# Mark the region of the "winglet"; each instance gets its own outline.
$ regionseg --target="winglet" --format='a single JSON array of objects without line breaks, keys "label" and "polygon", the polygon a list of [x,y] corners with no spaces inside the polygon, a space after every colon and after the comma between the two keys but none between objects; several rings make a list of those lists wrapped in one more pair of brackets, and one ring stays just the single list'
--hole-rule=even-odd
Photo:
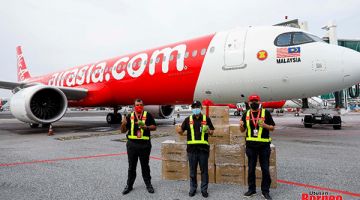
[{"label": "winglet", "polygon": [[31,78],[30,74],[28,70],[23,56],[21,46],[17,46],[16,48],[17,58],[17,74],[18,82],[21,82],[26,80],[30,78]]}]

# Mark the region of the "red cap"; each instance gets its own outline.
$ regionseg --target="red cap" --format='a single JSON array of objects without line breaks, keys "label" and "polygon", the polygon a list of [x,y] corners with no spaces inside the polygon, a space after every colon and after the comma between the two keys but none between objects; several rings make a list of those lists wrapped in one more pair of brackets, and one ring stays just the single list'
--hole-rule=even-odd
[{"label": "red cap", "polygon": [[248,101],[260,101],[260,96],[256,95],[258,94],[253,94],[251,95],[250,95],[248,99],[250,100]]}]

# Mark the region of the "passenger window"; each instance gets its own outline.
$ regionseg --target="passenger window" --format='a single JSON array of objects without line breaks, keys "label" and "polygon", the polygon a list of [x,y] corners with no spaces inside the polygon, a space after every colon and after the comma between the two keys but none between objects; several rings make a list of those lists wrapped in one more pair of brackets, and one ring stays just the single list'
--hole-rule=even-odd
[{"label": "passenger window", "polygon": [[206,52],[206,48],[203,48],[201,51],[201,55],[204,56]]},{"label": "passenger window", "polygon": [[290,46],[291,44],[291,33],[284,33],[280,35],[276,38],[275,45],[278,46]]},{"label": "passenger window", "polygon": [[189,53],[188,50],[185,54],[185,58],[188,58],[189,57]]},{"label": "passenger window", "polygon": [[194,50],[192,53],[192,57],[195,57],[197,54],[197,50]]},{"label": "passenger window", "polygon": [[210,49],[210,53],[213,53],[215,51],[215,47],[211,47]]},{"label": "passenger window", "polygon": [[170,57],[170,61],[172,61],[174,57],[172,54]]},{"label": "passenger window", "polygon": [[180,59],[181,55],[181,53],[178,53],[177,58],[178,59]]},{"label": "passenger window", "polygon": [[313,42],[313,40],[304,33],[300,32],[297,32],[293,34],[293,44],[295,45],[307,43]]},{"label": "passenger window", "polygon": [[166,56],[163,56],[163,62],[167,61],[166,60]]},{"label": "passenger window", "polygon": [[158,56],[156,59],[156,63],[159,63],[160,59]]}]

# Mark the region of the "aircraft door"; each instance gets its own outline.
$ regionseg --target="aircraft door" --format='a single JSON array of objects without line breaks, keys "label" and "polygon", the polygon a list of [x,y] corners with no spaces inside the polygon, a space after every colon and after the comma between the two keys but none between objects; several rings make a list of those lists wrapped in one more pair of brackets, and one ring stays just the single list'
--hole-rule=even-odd
[{"label": "aircraft door", "polygon": [[223,70],[242,69],[246,67],[246,64],[244,63],[245,53],[245,43],[247,30],[245,29],[237,29],[230,32],[229,33],[226,40],[225,47],[224,58],[225,66],[223,66]]}]

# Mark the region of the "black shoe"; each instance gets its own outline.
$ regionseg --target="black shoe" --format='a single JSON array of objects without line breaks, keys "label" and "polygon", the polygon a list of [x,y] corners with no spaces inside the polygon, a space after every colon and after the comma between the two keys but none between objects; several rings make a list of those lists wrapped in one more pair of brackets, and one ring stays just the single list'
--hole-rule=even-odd
[{"label": "black shoe", "polygon": [[249,191],[251,190],[247,191],[248,192],[244,193],[244,197],[252,197],[255,193],[256,195],[256,191]]},{"label": "black shoe", "polygon": [[208,192],[204,191],[206,192],[202,192],[202,196],[205,198],[207,198],[209,196]]},{"label": "black shoe", "polygon": [[190,198],[191,197],[195,196],[196,190],[194,191],[190,191],[189,193]]},{"label": "black shoe", "polygon": [[127,185],[124,189],[122,193],[124,195],[128,194],[129,192],[133,190],[133,187],[131,187]]},{"label": "black shoe", "polygon": [[270,197],[269,193],[262,193],[262,195],[265,199],[270,200],[272,200],[271,195]]},{"label": "black shoe", "polygon": [[151,185],[147,185],[146,188],[149,193],[154,193],[154,189],[152,185],[150,184]]}]

